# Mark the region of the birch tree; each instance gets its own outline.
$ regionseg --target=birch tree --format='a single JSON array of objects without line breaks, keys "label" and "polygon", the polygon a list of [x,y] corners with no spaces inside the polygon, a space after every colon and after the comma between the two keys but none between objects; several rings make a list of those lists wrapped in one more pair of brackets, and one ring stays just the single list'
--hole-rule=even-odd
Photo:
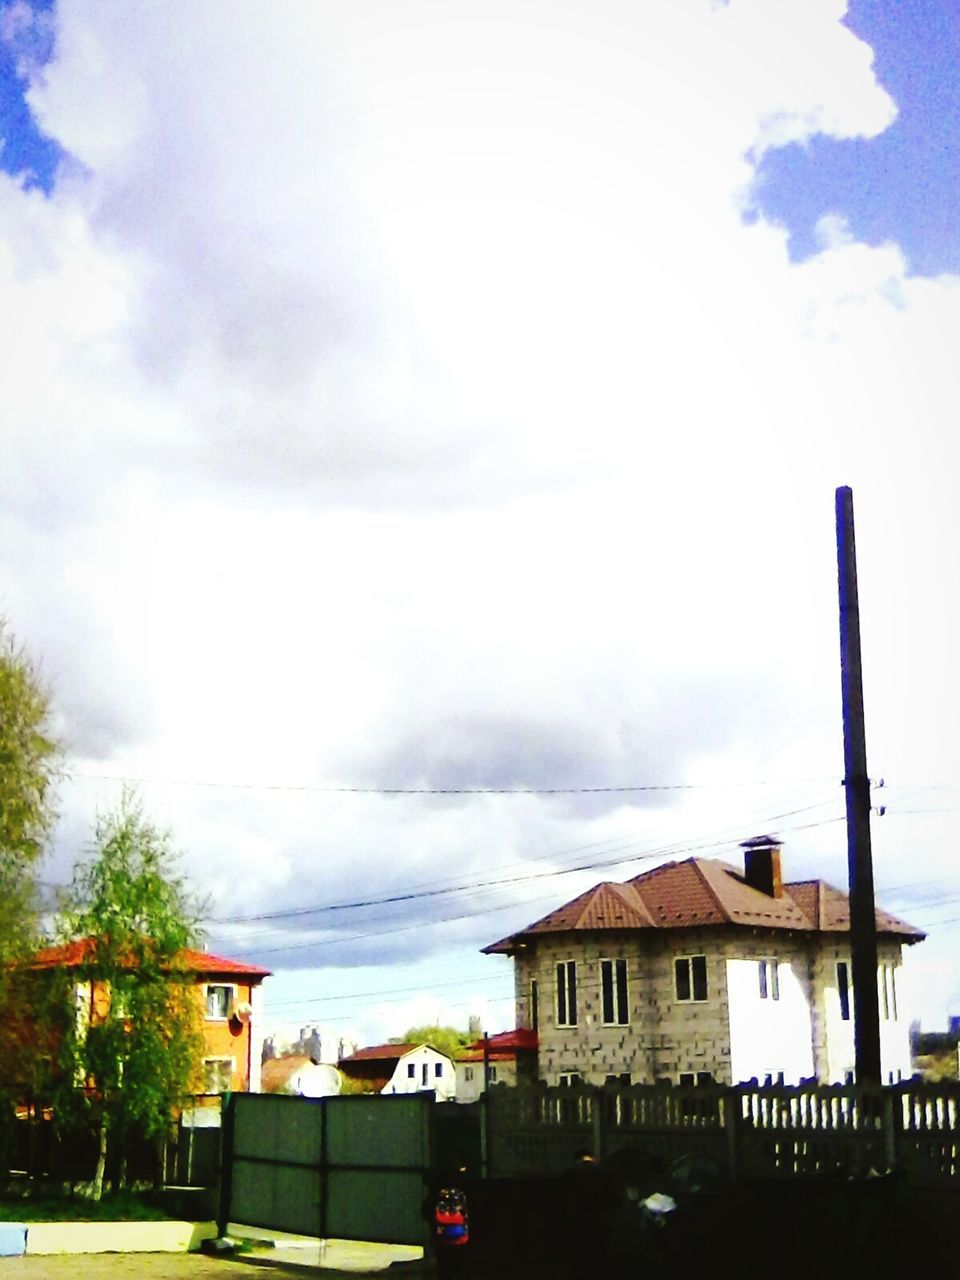
[{"label": "birch tree", "polygon": [[93,856],[76,867],[63,918],[65,936],[83,943],[82,962],[74,971],[80,1007],[64,1039],[63,1079],[85,1087],[70,1089],[72,1118],[94,1126],[99,1135],[99,1152],[93,1194],[100,1198],[110,1155],[119,1187],[125,1183],[125,1152],[135,1133],[159,1141],[167,1135],[176,1108],[186,1094],[197,1089],[202,1053],[201,1013],[195,990],[195,977],[181,953],[199,942],[199,906],[180,871],[170,835],[147,821],[137,798],[127,792],[116,810],[97,818]]}]

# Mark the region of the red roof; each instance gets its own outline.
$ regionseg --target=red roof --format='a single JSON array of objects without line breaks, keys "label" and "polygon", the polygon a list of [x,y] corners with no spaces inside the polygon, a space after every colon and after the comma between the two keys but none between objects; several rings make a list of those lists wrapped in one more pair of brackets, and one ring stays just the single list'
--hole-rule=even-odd
[{"label": "red roof", "polygon": [[514,1061],[519,1053],[537,1051],[539,1042],[537,1032],[526,1028],[518,1028],[481,1039],[466,1047],[458,1056],[458,1061],[471,1062],[483,1061],[486,1055],[490,1061]]},{"label": "red roof", "polygon": [[395,1044],[394,1043],[358,1049],[355,1053],[340,1060],[340,1064],[375,1061],[395,1061],[421,1046],[414,1044]]},{"label": "red roof", "polygon": [[[687,928],[699,926],[741,926],[809,932],[849,931],[849,900],[844,893],[819,880],[785,884],[781,895],[775,898],[747,883],[742,872],[720,860],[691,858],[684,861],[667,863],[621,884],[602,883],[511,936],[483,948],[486,953],[512,953],[528,936],[578,931]],[[884,911],[876,911],[878,933],[899,936],[908,943],[923,940],[924,932]]]},{"label": "red roof", "polygon": [[[214,955],[208,952],[185,948],[178,952],[175,958],[176,966],[197,974],[259,978],[270,976],[271,971],[262,967]],[[36,969],[61,968],[77,968],[92,962],[94,957],[95,938],[89,937],[42,949],[36,955],[30,967]]]}]

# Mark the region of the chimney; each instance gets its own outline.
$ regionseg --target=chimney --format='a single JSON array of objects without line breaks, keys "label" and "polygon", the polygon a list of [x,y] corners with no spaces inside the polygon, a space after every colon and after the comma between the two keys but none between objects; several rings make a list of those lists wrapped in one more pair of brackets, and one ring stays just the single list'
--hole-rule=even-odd
[{"label": "chimney", "polygon": [[783,893],[783,886],[780,850],[782,842],[772,836],[760,835],[742,842],[740,846],[744,852],[744,877],[748,885],[772,898],[780,898]]}]

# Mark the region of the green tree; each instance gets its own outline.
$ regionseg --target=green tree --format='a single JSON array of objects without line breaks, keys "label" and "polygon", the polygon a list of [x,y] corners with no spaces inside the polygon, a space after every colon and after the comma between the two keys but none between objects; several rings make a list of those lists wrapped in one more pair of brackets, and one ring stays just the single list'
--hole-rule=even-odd
[{"label": "green tree", "polygon": [[84,941],[82,962],[72,975],[69,1007],[61,1054],[64,1117],[93,1126],[99,1133],[99,1157],[93,1192],[99,1199],[111,1150],[117,1185],[125,1184],[125,1149],[135,1132],[159,1141],[167,1135],[175,1109],[185,1094],[197,1088],[203,1044],[194,978],[181,953],[198,942],[200,907],[179,871],[170,835],[146,820],[138,799],[126,792],[118,809],[96,819],[94,856],[76,867],[61,921],[65,938]]},{"label": "green tree", "polygon": [[53,792],[59,764],[59,749],[49,729],[50,699],[25,651],[16,643],[0,618],[0,969],[6,974],[10,963],[29,950],[34,940],[37,908],[36,870],[54,819]]},{"label": "green tree", "polygon": [[32,953],[37,940],[39,864],[54,820],[53,799],[61,752],[50,730],[50,699],[24,649],[15,642],[4,620],[0,617],[0,1088],[7,1096],[0,1101],[3,1110],[28,1098],[43,1071],[43,1032],[27,1033],[24,1028],[36,1026],[36,1006],[30,986],[23,976],[23,963]]},{"label": "green tree", "polygon": [[458,1055],[459,1051],[476,1040],[476,1036],[452,1027],[434,1025],[410,1028],[396,1043],[413,1044],[426,1044],[453,1059]]}]

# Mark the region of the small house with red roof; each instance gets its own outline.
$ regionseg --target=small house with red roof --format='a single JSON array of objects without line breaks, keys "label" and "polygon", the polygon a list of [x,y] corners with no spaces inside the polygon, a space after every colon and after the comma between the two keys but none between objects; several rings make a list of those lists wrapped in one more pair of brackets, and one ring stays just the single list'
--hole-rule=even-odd
[{"label": "small house with red roof", "polygon": [[479,1100],[488,1085],[501,1084],[511,1086],[536,1083],[537,1077],[538,1033],[530,1028],[519,1028],[480,1039],[462,1050],[456,1058],[457,1102],[467,1103]]},{"label": "small house with red roof", "polygon": [[[626,882],[600,884],[484,951],[514,958],[517,1024],[538,1035],[538,1078],[548,1083],[735,1083],[756,1078],[762,1083],[796,1083],[811,1077],[825,1083],[851,1082],[855,1066],[848,895],[819,880],[783,882],[779,839],[761,835],[743,843],[744,870],[715,859],[692,858],[659,866]],[[911,1075],[909,1019],[900,978],[903,948],[923,941],[923,931],[881,910],[876,911],[882,1078],[889,1083]]]},{"label": "small house with red roof", "polygon": [[453,1061],[448,1056],[426,1044],[392,1044],[365,1047],[342,1059],[337,1064],[342,1075],[366,1091],[387,1094],[401,1094],[434,1091],[438,1101],[450,1100],[456,1095],[456,1073]]},{"label": "small house with red roof", "polygon": [[[261,1049],[263,1036],[262,1017],[262,981],[271,974],[268,969],[198,950],[183,949],[172,959],[171,966],[192,976],[203,1017],[204,1055],[203,1059],[205,1092],[212,1093],[235,1091],[260,1092]],[[65,969],[75,972],[78,1016],[95,1022],[109,1002],[109,993],[95,975],[95,938],[85,938],[40,950],[31,964],[33,970]]]}]

